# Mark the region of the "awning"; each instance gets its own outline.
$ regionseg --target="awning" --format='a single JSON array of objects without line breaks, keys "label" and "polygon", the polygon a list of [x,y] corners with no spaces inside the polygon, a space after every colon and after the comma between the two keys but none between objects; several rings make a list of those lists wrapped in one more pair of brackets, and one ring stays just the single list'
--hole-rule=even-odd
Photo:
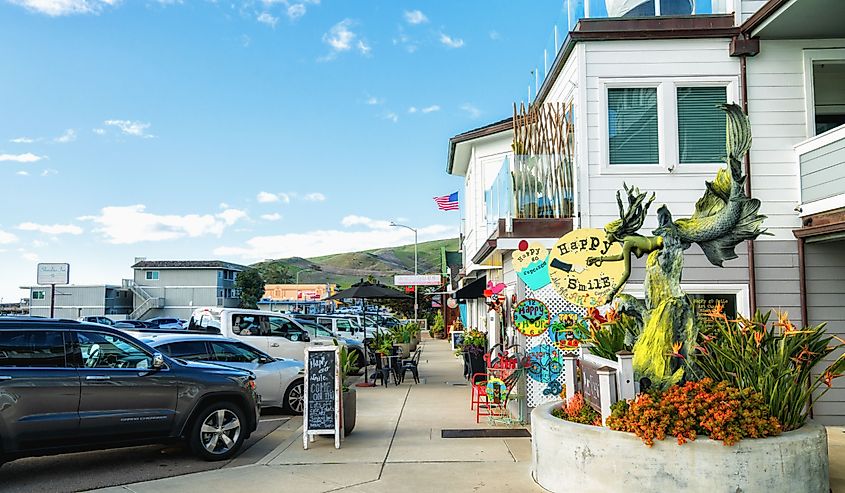
[{"label": "awning", "polygon": [[484,292],[487,286],[486,275],[476,279],[464,287],[459,289],[454,293],[453,297],[458,300],[465,299],[473,299],[484,298]]}]

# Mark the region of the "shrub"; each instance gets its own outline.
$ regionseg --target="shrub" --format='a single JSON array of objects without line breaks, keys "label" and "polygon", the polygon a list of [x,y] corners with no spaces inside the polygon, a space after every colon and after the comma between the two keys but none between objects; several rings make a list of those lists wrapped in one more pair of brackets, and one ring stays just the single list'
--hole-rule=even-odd
[{"label": "shrub", "polygon": [[556,408],[552,411],[552,415],[558,418],[582,424],[601,426],[601,415],[586,403],[581,393],[576,393],[573,397],[565,401],[560,408]]},{"label": "shrub", "polygon": [[437,335],[442,333],[445,329],[445,324],[444,319],[442,314],[439,310],[435,316],[433,324],[431,325],[430,334],[433,337]]},{"label": "shrub", "polygon": [[824,332],[824,324],[800,330],[792,324],[786,313],[779,313],[777,322],[767,324],[772,312],[764,314],[757,312],[751,321],[740,316],[738,320],[730,320],[723,314],[721,304],[706,313],[706,321],[699,331],[699,343],[694,371],[698,377],[707,377],[717,381],[726,381],[737,388],[751,388],[761,393],[773,416],[777,417],[786,432],[801,427],[808,417],[810,402],[814,395],[818,398],[826,392],[827,388],[819,390],[823,384],[830,388],[832,379],[841,375],[845,369],[845,359],[841,356],[823,371],[813,371],[826,356],[844,345]]},{"label": "shrub", "polygon": [[621,401],[612,406],[612,414],[607,420],[607,426],[614,430],[634,433],[649,446],[668,435],[675,436],[679,444],[694,440],[699,435],[706,435],[715,440],[720,440],[726,445],[732,445],[744,438],[759,438],[780,434],[782,427],[778,420],[770,414],[762,395],[751,389],[739,389],[724,382],[716,383],[706,378],[701,381],[675,385],[664,391],[657,390],[640,394],[632,401]]}]

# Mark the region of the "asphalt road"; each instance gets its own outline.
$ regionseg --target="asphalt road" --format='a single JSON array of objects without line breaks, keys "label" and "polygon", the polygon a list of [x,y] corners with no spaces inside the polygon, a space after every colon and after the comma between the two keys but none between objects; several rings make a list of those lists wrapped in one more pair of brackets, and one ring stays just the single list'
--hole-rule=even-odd
[{"label": "asphalt road", "polygon": [[222,468],[230,464],[243,465],[245,452],[288,420],[288,416],[276,414],[264,414],[257,430],[246,442],[239,456],[227,462],[206,462],[192,456],[185,446],[173,445],[155,445],[21,459],[3,465],[0,469],[0,492],[13,492],[17,493],[38,492],[68,493],[162,478]]}]

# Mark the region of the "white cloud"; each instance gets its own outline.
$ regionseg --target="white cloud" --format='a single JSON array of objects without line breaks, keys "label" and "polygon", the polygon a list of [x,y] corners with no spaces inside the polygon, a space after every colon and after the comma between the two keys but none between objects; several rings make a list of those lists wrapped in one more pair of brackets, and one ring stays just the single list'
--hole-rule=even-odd
[{"label": "white cloud", "polygon": [[52,17],[76,14],[99,14],[105,6],[115,6],[120,0],[9,0],[10,3],[22,6],[31,11],[41,13]]},{"label": "white cloud", "polygon": [[30,163],[39,161],[45,157],[43,156],[39,156],[32,153],[24,153],[22,154],[0,154],[0,162],[7,162]]},{"label": "white cloud", "polygon": [[95,128],[91,130],[93,131],[92,132],[98,135],[104,135],[106,131],[102,128]]},{"label": "white cloud", "polygon": [[147,241],[162,241],[188,237],[192,238],[209,235],[220,237],[225,229],[247,216],[243,211],[229,209],[217,214],[188,214],[182,215],[172,214],[162,215],[146,212],[146,206],[141,204],[125,206],[111,206],[102,208],[99,215],[80,217],[79,220],[90,221],[98,225],[94,231],[102,234],[110,244],[132,244]]},{"label": "white cloud", "polygon": [[454,38],[442,32],[439,39],[442,44],[450,48],[458,48],[463,47],[464,43],[463,39],[459,38]]},{"label": "white cloud", "polygon": [[41,171],[40,176],[45,177],[58,174],[57,170],[50,168],[48,168]]},{"label": "white cloud", "polygon": [[261,203],[272,203],[277,202],[290,203],[290,195],[285,193],[273,193],[264,191],[260,191],[256,196],[256,200]]},{"label": "white cloud", "polygon": [[27,251],[22,251],[21,253],[21,257],[25,260],[32,262],[35,262],[39,260],[39,257],[36,253]]},{"label": "white cloud", "polygon": [[305,5],[300,3],[296,3],[298,4],[293,4],[288,6],[287,11],[287,15],[291,20],[295,20],[305,15],[307,10]]},{"label": "white cloud", "polygon": [[256,20],[261,23],[268,25],[275,28],[278,21],[278,17],[276,17],[267,12],[263,12],[257,16]]},{"label": "white cloud", "polygon": [[398,115],[394,112],[389,112],[385,114],[383,118],[390,121],[394,123],[397,123],[399,119]]},{"label": "white cloud", "polygon": [[16,172],[16,175],[21,176],[29,176],[29,172],[24,170],[20,170]]},{"label": "white cloud", "polygon": [[317,192],[312,192],[314,193],[309,193],[304,196],[304,200],[314,202],[322,202],[326,200],[326,196],[324,194]]},{"label": "white cloud", "polygon": [[419,10],[414,10],[410,11],[405,11],[404,14],[405,21],[411,24],[415,25],[424,23],[428,22],[428,18],[426,17],[424,13]]},{"label": "white cloud", "polygon": [[354,48],[363,55],[368,55],[371,51],[370,45],[364,40],[359,38],[357,34],[350,29],[355,26],[355,22],[350,19],[344,19],[331,27],[329,31],[323,35],[322,41],[330,47],[330,53],[320,58],[319,61],[329,61],[335,59],[338,53],[346,52],[350,51]]},{"label": "white cloud", "polygon": [[[352,215],[344,217],[342,223],[347,229],[318,230],[300,233],[253,237],[241,246],[222,246],[215,249],[213,254],[225,257],[238,257],[248,260],[270,258],[283,258],[295,256],[308,257],[405,245],[414,242],[414,232],[404,228],[390,227],[387,221]],[[457,226],[435,224],[418,229],[420,242],[454,237],[458,235]],[[355,227],[359,230],[349,230]]]},{"label": "white cloud", "polygon": [[277,221],[282,219],[282,218],[281,214],[277,213],[267,213],[269,214],[264,214],[260,216],[262,220],[271,221]]},{"label": "white cloud", "polygon": [[408,113],[414,114],[419,110],[416,107],[412,106],[408,108]]},{"label": "white cloud", "polygon": [[37,139],[28,137],[19,137],[10,140],[11,143],[15,143],[24,144],[33,143],[41,139]]},{"label": "white cloud", "polygon": [[76,140],[77,135],[74,129],[67,129],[62,135],[54,139],[55,142],[60,143],[68,143]]},{"label": "white cloud", "polygon": [[432,105],[421,109],[421,112],[426,114],[439,111],[441,109],[439,105]]},{"label": "white cloud", "polygon": [[14,243],[18,241],[18,237],[11,233],[1,230],[0,231],[0,244],[9,244]]},{"label": "white cloud", "polygon": [[376,96],[368,96],[365,102],[368,105],[379,105],[384,103],[384,99],[375,97]]},{"label": "white cloud", "polygon": [[35,248],[42,248],[48,245],[49,243],[45,241],[37,239],[32,241],[32,246]]},{"label": "white cloud", "polygon": [[475,119],[481,117],[481,112],[478,108],[473,105],[469,103],[465,103],[460,106],[460,109],[466,113],[469,117]]},{"label": "white cloud", "polygon": [[117,127],[124,134],[144,138],[153,138],[154,135],[146,133],[151,124],[139,121],[123,120],[113,119],[104,121],[104,125]]},{"label": "white cloud", "polygon": [[78,235],[83,234],[83,229],[78,226],[70,224],[54,224],[50,225],[44,224],[39,224],[31,222],[26,222],[19,224],[17,228],[23,231],[34,231],[50,235],[59,235],[63,234]]},{"label": "white cloud", "polygon": [[488,33],[491,40],[497,40],[501,39],[501,36],[499,32],[494,30],[493,30]]}]

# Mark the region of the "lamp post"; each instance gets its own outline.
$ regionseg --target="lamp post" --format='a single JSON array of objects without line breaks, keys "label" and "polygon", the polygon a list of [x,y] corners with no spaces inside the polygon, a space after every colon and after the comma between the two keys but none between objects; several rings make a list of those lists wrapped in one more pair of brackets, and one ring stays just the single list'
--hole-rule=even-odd
[{"label": "lamp post", "polygon": [[[408,229],[414,232],[414,275],[417,276],[418,274],[418,230],[409,226],[392,222],[389,224],[394,227],[399,227]],[[418,291],[417,286],[418,285],[414,284],[414,317],[415,323],[418,319]]]},{"label": "lamp post", "polygon": [[297,296],[295,302],[295,310],[293,311],[297,312],[298,310],[298,302],[301,292],[299,288],[299,275],[303,272],[309,271],[313,271],[315,269],[308,267],[310,268],[305,268],[300,270],[296,272],[296,277],[295,275],[297,290]]}]

